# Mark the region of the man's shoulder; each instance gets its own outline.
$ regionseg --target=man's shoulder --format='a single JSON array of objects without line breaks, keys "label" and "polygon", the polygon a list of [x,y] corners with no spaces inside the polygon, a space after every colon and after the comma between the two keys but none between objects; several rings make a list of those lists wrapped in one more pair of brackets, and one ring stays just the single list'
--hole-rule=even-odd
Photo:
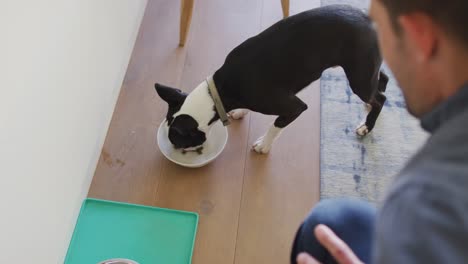
[{"label": "man's shoulder", "polygon": [[441,144],[445,144],[447,148],[460,148],[468,146],[468,130],[467,126],[468,122],[468,109],[463,111],[462,111],[457,115],[446,122],[437,130],[433,134],[429,139],[426,146],[428,148],[437,147],[441,147]]},{"label": "man's shoulder", "polygon": [[[417,233],[427,232],[427,238],[432,238],[431,234],[437,230],[445,230],[450,233],[456,229],[463,234],[463,239],[467,239],[468,231],[468,226],[466,222],[468,215],[468,180],[453,176],[446,177],[443,175],[432,175],[440,180],[427,180],[426,177],[418,177],[418,175],[402,175],[407,177],[397,183],[391,191],[384,202],[379,214],[379,219],[381,231],[387,234],[396,228],[396,225],[410,233],[411,230]],[[462,239],[459,236],[455,239]],[[443,236],[448,234],[439,234]]]},{"label": "man's shoulder", "polygon": [[423,188],[429,189],[436,193],[458,194],[458,189],[468,200],[468,167],[468,111],[466,111],[448,122],[438,130],[428,139],[426,143],[408,163],[396,179],[391,189],[391,193],[400,193],[406,190],[408,192]]},{"label": "man's shoulder", "polygon": [[461,170],[457,171],[451,170],[444,167],[437,167],[435,163],[433,167],[428,167],[418,170],[410,170],[403,174],[398,178],[388,194],[381,211],[381,215],[388,217],[405,218],[407,223],[416,222],[423,225],[427,222],[424,218],[438,217],[443,216],[448,222],[456,220],[468,219],[468,190],[468,171]]},{"label": "man's shoulder", "polygon": [[[441,160],[436,158],[421,161],[419,165],[413,165],[403,170],[395,180],[387,196],[387,200],[395,200],[403,199],[407,196],[417,195],[421,198],[435,197],[442,200],[464,200],[468,205],[468,162],[453,161],[447,160]],[[465,159],[465,157],[460,157],[460,159]]]},{"label": "man's shoulder", "polygon": [[468,253],[465,249],[466,239],[468,239],[468,226],[465,221],[468,217],[468,191],[468,181],[453,181],[461,178],[453,174],[448,177],[442,176],[443,169],[432,171],[432,175],[412,174],[404,174],[400,177],[381,208],[377,223],[377,230],[376,261],[383,263],[460,263],[468,258]]}]

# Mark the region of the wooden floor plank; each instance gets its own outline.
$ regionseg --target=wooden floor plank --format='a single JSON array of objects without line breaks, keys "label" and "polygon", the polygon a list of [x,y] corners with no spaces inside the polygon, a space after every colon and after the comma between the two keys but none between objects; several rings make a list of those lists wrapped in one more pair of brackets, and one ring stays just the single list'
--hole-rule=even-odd
[{"label": "wooden floor plank", "polygon": [[[166,113],[166,105],[156,94],[153,87],[155,82],[177,87],[189,92],[222,64],[229,51],[246,39],[282,17],[280,0],[241,0],[235,1],[195,0],[191,29],[185,47],[178,48],[179,1],[149,0],[137,41],[114,115],[89,194],[92,197],[192,211],[200,213],[200,221],[193,260],[193,264],[246,263],[286,263],[293,233],[300,221],[318,198],[319,121],[318,84],[313,85],[301,96],[309,104],[309,110],[288,128],[276,143],[270,155],[260,156],[250,151],[251,143],[266,130],[273,118],[250,114],[241,121],[233,123],[229,128],[229,139],[227,147],[214,163],[199,169],[187,169],[179,167],[164,159],[156,145],[156,130]],[[315,5],[318,1],[296,0],[291,2],[291,14],[303,10],[309,5]]]},{"label": "wooden floor plank", "polygon": [[[320,115],[320,98],[319,81],[307,87],[299,96],[310,108],[305,112],[285,130],[274,145],[269,155],[263,156],[250,152],[246,161],[239,229],[236,250],[235,263],[241,264],[248,263],[267,263],[272,264],[289,263],[290,250],[295,233],[299,225],[310,209],[319,199],[319,177]],[[268,117],[257,114],[251,114],[249,142],[253,143],[258,137],[262,136],[274,120],[274,117]],[[282,14],[279,6],[268,4],[269,0],[265,0],[262,18],[262,28],[266,28],[280,19]],[[292,1],[291,14],[319,6],[319,1],[297,1]]]},{"label": "wooden floor plank", "polygon": [[[181,168],[169,162],[164,162],[161,182],[157,194],[157,206],[194,211],[200,213],[199,231],[197,237],[193,260],[193,264],[208,264],[233,263],[235,246],[237,235],[238,221],[248,134],[249,130],[249,120],[247,119],[229,127],[229,140],[226,148],[220,157],[213,164],[197,170]],[[260,27],[261,0],[223,1],[213,0],[195,1],[191,33],[191,38],[186,45],[187,51],[186,65],[184,69],[180,88],[185,91],[190,91],[222,65],[226,56],[230,50],[249,37],[257,33]]]},{"label": "wooden floor plank", "polygon": [[164,159],[158,150],[156,144],[156,129],[165,116],[166,106],[160,102],[154,89],[154,85],[156,81],[175,86],[179,84],[185,61],[186,50],[177,48],[178,36],[174,33],[178,27],[178,19],[173,19],[179,15],[179,6],[176,1],[148,1],[140,30],[119,98],[90,190],[88,195],[91,197],[150,205],[154,205],[156,192],[160,180],[161,164]]}]

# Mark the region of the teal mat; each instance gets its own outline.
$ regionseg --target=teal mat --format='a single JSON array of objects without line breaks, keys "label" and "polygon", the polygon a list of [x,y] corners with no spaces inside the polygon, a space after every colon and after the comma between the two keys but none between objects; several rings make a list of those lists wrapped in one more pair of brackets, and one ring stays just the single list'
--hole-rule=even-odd
[{"label": "teal mat", "polygon": [[192,256],[198,221],[198,214],[194,213],[144,206],[93,199],[86,199],[83,203],[64,264],[94,264],[108,259],[117,258],[131,259],[142,264],[187,264],[191,263]]}]

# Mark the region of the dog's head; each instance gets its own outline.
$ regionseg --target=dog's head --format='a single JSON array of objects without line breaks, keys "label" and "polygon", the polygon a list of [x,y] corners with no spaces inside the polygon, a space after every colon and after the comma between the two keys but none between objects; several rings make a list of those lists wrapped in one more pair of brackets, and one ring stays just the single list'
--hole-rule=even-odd
[{"label": "dog's head", "polygon": [[170,141],[176,149],[190,149],[200,147],[206,140],[206,136],[205,132],[199,129],[199,123],[188,113],[181,114],[179,112],[188,95],[178,89],[172,88],[158,84],[155,84],[155,88],[158,94],[168,105],[168,111],[166,115],[166,119],[168,123],[168,136]]}]

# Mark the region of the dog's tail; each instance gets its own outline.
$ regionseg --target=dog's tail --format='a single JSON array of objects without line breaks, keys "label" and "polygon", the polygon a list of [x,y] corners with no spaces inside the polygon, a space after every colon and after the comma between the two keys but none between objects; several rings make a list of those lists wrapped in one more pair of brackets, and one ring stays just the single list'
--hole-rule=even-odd
[{"label": "dog's tail", "polygon": [[380,73],[379,77],[378,90],[383,93],[386,91],[387,86],[389,79],[388,75],[386,74],[381,70]]}]

